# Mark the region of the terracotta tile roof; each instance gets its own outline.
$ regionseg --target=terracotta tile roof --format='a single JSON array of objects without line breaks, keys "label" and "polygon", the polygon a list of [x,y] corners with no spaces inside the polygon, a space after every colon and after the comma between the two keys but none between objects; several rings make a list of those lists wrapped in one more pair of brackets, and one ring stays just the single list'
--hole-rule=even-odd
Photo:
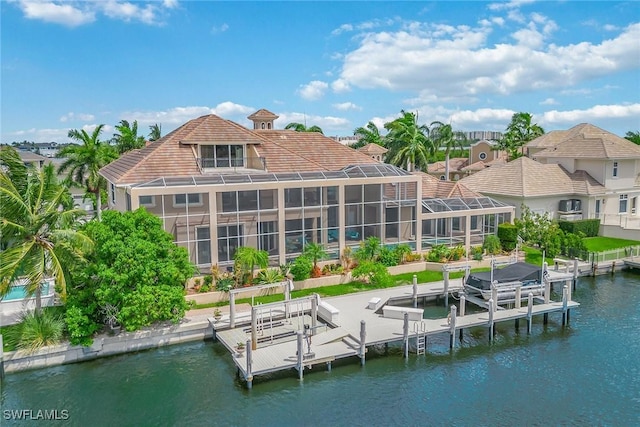
[{"label": "terracotta tile roof", "polygon": [[358,149],[357,150],[357,151],[370,155],[384,154],[389,151],[386,148],[374,143],[370,143]]},{"label": "terracotta tile roof", "polygon": [[250,120],[262,119],[267,120],[274,120],[278,118],[279,116],[265,109],[260,109],[254,113],[247,117]]},{"label": "terracotta tile roof", "polygon": [[[449,166],[450,172],[461,171],[464,167],[468,165],[469,160],[466,158],[450,158],[449,161]],[[446,161],[438,161],[428,165],[427,173],[444,173],[446,170]]]},{"label": "terracotta tile roof", "polygon": [[555,164],[542,164],[526,157],[522,157],[505,164],[493,166],[462,179],[461,183],[473,190],[482,193],[518,197],[530,197],[575,194],[579,195],[604,194],[604,187],[583,170],[570,175],[562,166]]},{"label": "terracotta tile roof", "polygon": [[483,161],[478,161],[462,168],[461,171],[465,172],[468,171],[479,171],[489,167],[488,163],[486,163]]},{"label": "terracotta tile roof", "polygon": [[547,147],[533,156],[537,158],[562,157],[577,158],[609,159],[640,158],[640,147],[625,139],[590,124],[585,123],[576,126],[567,131],[557,131],[553,136],[541,141],[537,141],[545,137],[544,135],[530,142],[527,147]]},{"label": "terracotta tile roof", "polygon": [[365,154],[345,146],[319,133],[272,130],[250,130],[238,124],[214,115],[206,115],[190,121],[158,140],[141,149],[130,152],[101,169],[101,174],[111,182],[119,184],[129,184],[145,182],[162,177],[175,177],[203,175],[197,164],[197,149],[192,145],[199,143],[239,143],[248,144],[259,156],[266,158],[267,172],[338,170],[352,164],[369,164],[375,161]]},{"label": "terracotta tile roof", "polygon": [[336,141],[317,132],[298,132],[291,130],[256,130],[255,133],[271,143],[256,147],[259,155],[266,158],[268,172],[312,171],[317,170],[338,170],[353,164],[370,164],[376,161],[366,154],[343,145]]},{"label": "terracotta tile roof", "polygon": [[458,197],[463,198],[467,198],[484,197],[479,193],[474,191],[469,188],[460,181],[443,181],[423,172],[416,171],[411,173],[421,177],[422,181],[422,199],[435,198],[454,198]]}]

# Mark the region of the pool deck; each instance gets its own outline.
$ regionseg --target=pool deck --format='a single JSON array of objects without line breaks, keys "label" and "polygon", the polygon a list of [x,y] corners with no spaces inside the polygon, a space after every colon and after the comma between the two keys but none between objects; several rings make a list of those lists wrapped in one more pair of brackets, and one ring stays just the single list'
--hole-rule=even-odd
[{"label": "pool deck", "polygon": [[[236,328],[229,328],[228,318],[217,321],[210,319],[217,339],[230,351],[238,371],[250,387],[254,376],[263,375],[273,372],[295,369],[302,379],[302,369],[325,363],[330,370],[332,360],[358,356],[363,364],[367,346],[404,341],[404,319],[384,317],[382,307],[391,300],[411,301],[413,297],[413,285],[384,289],[379,289],[336,297],[330,297],[320,299],[339,311],[339,315],[333,321],[319,317],[318,324],[327,327],[318,327],[310,339],[310,345],[303,340],[303,357],[299,359],[297,355],[298,344],[297,332],[312,324],[310,300],[299,302],[297,312],[289,318],[284,318],[284,312],[273,309],[260,313],[265,323],[258,330],[258,344],[256,349],[239,354],[236,349],[236,343],[251,341],[251,312],[240,313],[236,319]],[[416,341],[419,337],[445,333],[453,335],[462,329],[481,326],[491,327],[490,312],[484,311],[456,317],[453,329],[448,318],[409,321],[409,332],[407,338]],[[519,319],[528,319],[528,308],[525,301],[524,307],[493,311],[493,323]],[[444,281],[418,285],[418,300],[444,296]],[[532,307],[531,316],[558,312],[563,313],[565,308],[562,302],[543,303],[539,300]],[[462,290],[462,279],[450,280],[449,293]],[[368,307],[373,298],[380,298],[375,310]],[[567,301],[566,310],[580,306],[577,302]],[[361,342],[360,337],[363,321],[365,333],[364,347]],[[304,317],[295,317],[302,312]]]}]

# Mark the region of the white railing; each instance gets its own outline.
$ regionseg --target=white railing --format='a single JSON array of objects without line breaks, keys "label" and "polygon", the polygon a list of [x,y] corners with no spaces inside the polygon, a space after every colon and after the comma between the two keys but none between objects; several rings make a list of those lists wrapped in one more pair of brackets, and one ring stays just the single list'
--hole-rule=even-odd
[{"label": "white railing", "polygon": [[625,258],[629,258],[640,257],[640,246],[631,246],[629,247],[621,248],[605,251],[600,252],[592,253],[592,257],[591,262],[598,263],[608,261],[614,261],[619,260]]}]

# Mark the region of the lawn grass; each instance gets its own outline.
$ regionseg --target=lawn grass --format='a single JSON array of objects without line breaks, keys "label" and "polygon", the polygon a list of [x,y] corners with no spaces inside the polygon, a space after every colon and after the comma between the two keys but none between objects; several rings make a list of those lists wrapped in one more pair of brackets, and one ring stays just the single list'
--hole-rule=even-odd
[{"label": "lawn grass", "polygon": [[[336,296],[359,292],[367,291],[381,288],[355,281],[349,283],[298,290],[294,290],[291,295],[292,298],[301,298],[316,293],[322,297],[327,297]],[[413,274],[417,276],[418,283],[425,283],[443,280],[443,275],[441,271],[432,271],[427,270],[419,272],[401,274],[392,276],[393,280],[389,287],[403,286],[412,283],[413,279]],[[253,303],[260,303],[264,304],[272,302],[283,301],[285,296],[281,293],[258,296],[253,298]],[[198,304],[194,308],[199,309],[210,308],[228,305],[228,302],[222,302],[203,304]],[[449,275],[451,279],[460,278],[465,274],[462,272],[453,272]],[[252,303],[252,298],[236,299],[236,304],[245,303]]]},{"label": "lawn grass", "polygon": [[590,252],[600,252],[613,249],[629,247],[630,246],[636,246],[640,245],[640,241],[616,238],[606,237],[591,237],[583,239],[587,249]]},{"label": "lawn grass", "polygon": [[[525,262],[539,266],[541,266],[543,261],[542,258],[542,251],[538,249],[526,246],[522,248],[525,254]],[[549,258],[544,258],[547,259]]]}]

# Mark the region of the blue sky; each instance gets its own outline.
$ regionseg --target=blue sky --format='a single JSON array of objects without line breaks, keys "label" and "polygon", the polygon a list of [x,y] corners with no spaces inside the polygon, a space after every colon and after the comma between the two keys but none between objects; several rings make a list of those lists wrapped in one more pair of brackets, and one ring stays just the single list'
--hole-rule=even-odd
[{"label": "blue sky", "polygon": [[106,124],[103,138],[110,139],[119,120],[137,121],[145,136],[151,124],[160,123],[164,134],[193,118],[212,113],[248,126],[247,115],[263,107],[279,115],[277,129],[293,121],[320,126],[326,135],[352,135],[355,128],[371,120],[381,127],[404,110],[419,112],[419,123],[450,122],[456,130],[504,130],[514,112],[529,112],[545,130],[565,129],[586,121],[622,136],[628,131],[640,131],[640,2],[517,1],[509,2],[305,2],[115,1],[38,1],[14,0],[1,2],[1,141],[66,142],[68,129],[91,129],[97,124]]}]

